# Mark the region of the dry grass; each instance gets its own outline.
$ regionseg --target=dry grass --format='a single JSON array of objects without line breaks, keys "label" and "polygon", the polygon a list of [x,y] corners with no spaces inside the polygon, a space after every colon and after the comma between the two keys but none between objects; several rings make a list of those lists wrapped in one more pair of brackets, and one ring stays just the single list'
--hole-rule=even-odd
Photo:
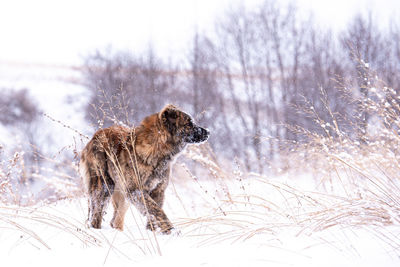
[{"label": "dry grass", "polygon": [[[40,158],[41,164],[35,163],[31,166],[26,166],[25,156],[29,153],[19,149],[8,159],[0,162],[0,203],[7,205],[30,206],[44,202],[47,203],[55,202],[61,199],[68,199],[82,196],[83,192],[80,185],[80,181],[77,175],[77,164],[73,161],[62,159],[57,159],[57,157],[49,157],[36,153],[35,157]],[[69,149],[68,147],[61,150]]]},{"label": "dry grass", "polygon": [[0,210],[0,221],[2,221],[2,228],[10,230],[19,231],[21,234],[20,239],[25,235],[32,238],[49,250],[51,248],[41,236],[44,233],[39,233],[32,230],[32,225],[35,224],[57,229],[73,236],[87,246],[90,245],[95,245],[97,246],[102,244],[102,238],[97,235],[86,230],[84,223],[75,220],[67,215],[55,210],[48,211],[44,211],[39,207],[26,207],[5,205],[1,205]]},{"label": "dry grass", "polygon": [[[390,246],[395,254],[400,255],[400,238],[390,231],[390,226],[400,226],[399,181],[397,176],[388,176],[389,170],[374,157],[371,163],[375,168],[365,166],[368,161],[368,155],[362,164],[355,158],[342,158],[338,155],[327,153],[324,158],[322,151],[318,159],[320,165],[325,167],[325,173],[314,172],[314,176],[317,180],[313,181],[309,180],[312,170],[305,174],[307,181],[290,171],[280,176],[272,178],[265,176],[251,174],[245,175],[240,179],[233,179],[224,173],[219,177],[228,177],[220,181],[200,180],[195,177],[192,183],[185,181],[185,187],[197,186],[197,190],[203,191],[201,200],[207,204],[208,209],[195,218],[181,218],[176,222],[186,235],[200,238],[199,245],[208,245],[227,241],[231,242],[244,241],[254,237],[264,236],[266,243],[279,239],[280,234],[289,232],[294,236],[323,236],[336,231],[351,231],[362,230],[372,234],[379,240]],[[209,169],[212,174],[215,169],[215,165],[211,164]],[[397,173],[392,168],[389,173]],[[326,240],[322,243],[334,242]],[[296,159],[299,155],[293,155]]]}]

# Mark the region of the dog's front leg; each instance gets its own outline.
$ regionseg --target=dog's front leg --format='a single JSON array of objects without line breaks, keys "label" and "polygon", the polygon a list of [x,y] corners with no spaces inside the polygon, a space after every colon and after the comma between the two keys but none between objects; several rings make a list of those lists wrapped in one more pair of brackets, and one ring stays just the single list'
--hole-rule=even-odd
[{"label": "dog's front leg", "polygon": [[170,234],[173,227],[171,223],[161,207],[152,199],[148,193],[138,190],[136,190],[130,194],[130,199],[132,202],[143,215],[147,217],[148,221],[148,228],[153,231],[160,230],[164,234]]}]

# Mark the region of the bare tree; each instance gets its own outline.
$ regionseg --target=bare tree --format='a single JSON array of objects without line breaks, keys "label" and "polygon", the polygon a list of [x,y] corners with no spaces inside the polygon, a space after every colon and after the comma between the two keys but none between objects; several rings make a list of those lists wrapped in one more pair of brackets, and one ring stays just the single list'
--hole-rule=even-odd
[{"label": "bare tree", "polygon": [[265,110],[265,90],[263,90],[264,84],[261,78],[262,59],[258,53],[260,44],[257,38],[257,25],[253,18],[256,14],[247,11],[242,6],[226,14],[225,20],[220,22],[218,26],[219,46],[219,57],[220,65],[225,75],[223,83],[229,94],[223,97],[228,97],[233,114],[231,120],[234,124],[229,128],[234,129],[236,142],[240,144],[240,157],[244,159],[247,169],[251,169],[251,162],[258,162],[258,171],[262,172],[265,162],[263,164],[263,139],[267,129],[261,126],[265,123],[267,118],[263,113]]},{"label": "bare tree", "polygon": [[237,146],[233,145],[230,150],[228,144],[234,143],[232,133],[229,128],[226,107],[226,102],[224,98],[222,88],[219,83],[221,73],[218,59],[216,55],[217,53],[214,43],[206,36],[196,32],[193,38],[192,45],[188,55],[188,76],[183,77],[183,89],[178,95],[184,96],[179,99],[179,102],[189,110],[201,124],[206,125],[212,132],[209,142],[213,148],[219,151],[226,151],[228,154],[237,153]]},{"label": "bare tree", "polygon": [[166,66],[164,62],[156,56],[152,48],[150,48],[144,57],[136,57],[130,53],[126,52],[113,53],[109,51],[96,53],[87,57],[85,64],[84,74],[86,85],[91,90],[91,98],[90,103],[87,107],[87,118],[96,125],[100,120],[101,126],[107,126],[111,124],[123,122],[129,124],[140,121],[145,116],[158,110],[171,99],[170,91],[175,85],[175,77],[176,73],[171,66]]}]

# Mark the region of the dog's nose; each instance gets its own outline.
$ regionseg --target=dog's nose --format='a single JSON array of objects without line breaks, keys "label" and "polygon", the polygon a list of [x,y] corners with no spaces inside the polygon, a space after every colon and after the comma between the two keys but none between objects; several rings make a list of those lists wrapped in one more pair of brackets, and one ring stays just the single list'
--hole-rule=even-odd
[{"label": "dog's nose", "polygon": [[203,133],[202,134],[207,136],[208,138],[210,135],[210,131],[207,129],[202,128],[204,129],[202,129]]}]

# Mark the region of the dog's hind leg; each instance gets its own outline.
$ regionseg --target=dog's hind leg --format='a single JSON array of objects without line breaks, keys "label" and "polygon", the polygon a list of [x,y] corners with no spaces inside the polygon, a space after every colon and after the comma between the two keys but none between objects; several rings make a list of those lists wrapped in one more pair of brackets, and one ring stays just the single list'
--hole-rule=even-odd
[{"label": "dog's hind leg", "polygon": [[106,179],[102,177],[98,176],[93,180],[97,182],[91,184],[91,188],[89,188],[89,215],[90,225],[94,228],[100,229],[101,227],[103,216],[107,207],[110,197],[114,190],[114,184],[111,179]]}]

